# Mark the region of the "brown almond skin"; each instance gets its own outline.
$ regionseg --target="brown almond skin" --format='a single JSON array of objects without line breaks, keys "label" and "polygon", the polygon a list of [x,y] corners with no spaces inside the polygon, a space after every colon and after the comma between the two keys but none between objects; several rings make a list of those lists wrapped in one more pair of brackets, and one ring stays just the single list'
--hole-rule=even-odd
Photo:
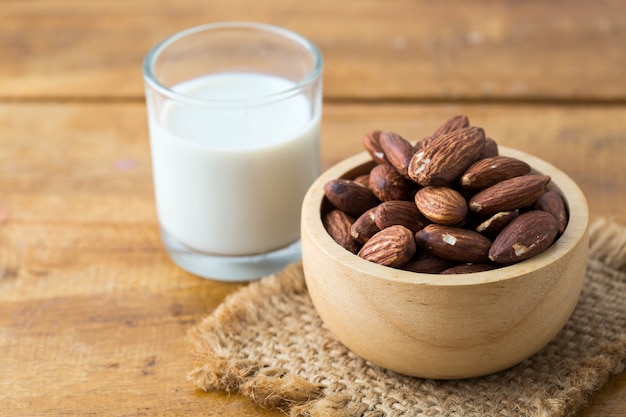
[{"label": "brown almond skin", "polygon": [[422,186],[429,186],[446,185],[458,179],[479,157],[484,145],[485,138],[484,129],[470,126],[465,128],[459,129],[435,138],[426,146],[415,153],[411,159],[408,170],[408,177]]},{"label": "brown almond skin", "polygon": [[434,255],[442,258],[465,263],[485,263],[489,261],[488,254],[492,244],[491,240],[480,234],[471,230],[452,227],[435,224],[430,224],[423,229],[416,233],[415,238],[417,244],[422,247],[428,252]]},{"label": "brown almond skin", "polygon": [[324,216],[323,221],[324,227],[332,238],[342,247],[351,252],[356,254],[359,250],[359,246],[355,240],[351,237],[351,227],[354,221],[352,217],[337,209],[333,209]]},{"label": "brown almond skin", "polygon": [[368,174],[364,174],[358,176],[353,179],[354,182],[365,187],[369,187],[369,179],[370,175]]},{"label": "brown almond skin", "polygon": [[393,267],[400,267],[408,262],[412,257],[416,251],[416,247],[413,235],[413,232],[403,226],[395,225],[380,231],[370,238],[357,254],[362,258],[378,264]]},{"label": "brown almond skin", "polygon": [[359,184],[351,180],[343,179],[334,179],[327,182],[324,187],[324,193],[327,199],[332,203],[334,207],[343,211],[355,217],[359,216],[371,208],[379,204],[380,200],[374,195],[370,189]]},{"label": "brown almond skin", "polygon": [[433,138],[432,136],[427,136],[417,141],[414,146],[416,152],[427,146],[432,142]]},{"label": "brown almond skin", "polygon": [[531,171],[531,167],[527,163],[516,158],[505,156],[496,156],[479,160],[470,166],[462,176],[460,182],[462,186],[469,190],[475,191],[487,188],[500,182],[511,178],[527,174]]},{"label": "brown almond skin", "polygon": [[449,119],[437,128],[431,137],[436,137],[447,134],[454,131],[464,128],[468,127],[470,125],[468,117],[465,115],[457,115]]},{"label": "brown almond skin", "polygon": [[475,194],[469,201],[469,209],[482,215],[489,216],[502,211],[508,211],[522,208],[533,204],[544,192],[544,188],[551,180],[550,176],[544,175],[525,175],[505,180],[500,182]]},{"label": "brown almond skin", "polygon": [[407,172],[410,161],[415,151],[415,149],[411,143],[396,133],[392,132],[382,132],[379,139],[380,145],[388,162],[403,176],[408,178]]},{"label": "brown almond skin", "polygon": [[558,233],[558,227],[556,219],[549,213],[539,210],[534,210],[521,214],[505,227],[495,239],[489,252],[489,258],[494,262],[507,265],[517,263],[535,256],[542,252],[551,246]]},{"label": "brown almond skin", "polygon": [[497,142],[493,139],[486,136],[484,145],[481,153],[479,159],[482,159],[490,157],[498,156],[499,154],[499,150]]},{"label": "brown almond skin", "polygon": [[445,186],[430,186],[419,189],[416,193],[414,199],[416,206],[423,215],[432,222],[444,225],[456,225],[462,222],[466,217],[468,210],[465,198],[457,191]]},{"label": "brown almond skin", "polygon": [[424,273],[435,274],[452,267],[456,264],[455,262],[427,254],[423,254],[415,259],[415,258],[402,266],[402,269],[408,271],[418,273]]},{"label": "brown almond skin", "polygon": [[499,212],[493,215],[479,224],[475,230],[480,233],[490,238],[496,237],[498,233],[515,218],[519,215],[519,210],[510,210],[512,211]]},{"label": "brown almond skin", "polygon": [[412,193],[413,183],[404,177],[393,166],[386,164],[380,164],[371,169],[368,182],[368,187],[376,197],[382,201],[399,200],[406,200],[410,199]]},{"label": "brown almond skin", "polygon": [[455,266],[447,269],[440,272],[442,274],[460,274],[480,272],[488,271],[496,268],[496,266],[490,264],[480,263],[470,263],[468,264],[464,264]]},{"label": "brown almond skin", "polygon": [[363,213],[359,218],[357,218],[354,222],[351,227],[350,232],[351,236],[359,243],[363,244],[376,233],[380,230],[375,221],[375,215],[376,207],[375,207]]},{"label": "brown almond skin", "polygon": [[560,194],[554,191],[548,191],[541,196],[536,202],[534,206],[535,209],[546,211],[554,216],[557,221],[559,234],[563,233],[568,223],[568,215],[564,201]]},{"label": "brown almond skin", "polygon": [[381,130],[373,130],[366,133],[362,139],[363,145],[366,150],[375,162],[379,164],[384,163],[388,163],[383,150],[380,145],[380,138]]},{"label": "brown almond skin", "polygon": [[409,201],[397,201],[387,201],[378,205],[375,210],[375,220],[376,224],[381,230],[394,225],[401,225],[413,231],[414,233],[426,226],[429,222],[420,212],[414,203]]}]

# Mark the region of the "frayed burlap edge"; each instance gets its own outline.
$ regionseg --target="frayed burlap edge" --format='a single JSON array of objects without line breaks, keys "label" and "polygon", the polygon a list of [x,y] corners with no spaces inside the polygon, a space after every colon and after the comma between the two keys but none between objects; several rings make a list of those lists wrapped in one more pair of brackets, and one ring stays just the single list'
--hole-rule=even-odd
[{"label": "frayed burlap edge", "polygon": [[[236,348],[231,339],[246,328],[265,321],[263,304],[270,305],[276,297],[304,296],[307,292],[300,263],[296,263],[277,274],[266,277],[243,288],[227,297],[217,309],[188,332],[188,338],[192,346],[191,356],[192,362],[188,378],[199,388],[206,391],[238,392],[264,407],[281,409],[293,417],[323,417],[382,416],[384,413],[366,413],[366,405],[352,402],[350,395],[325,391],[325,385],[309,381],[284,369],[272,367],[257,360],[237,358],[231,351]],[[584,404],[590,395],[604,385],[611,376],[624,372],[626,365],[626,340],[622,339],[605,345],[591,358],[583,359],[572,375],[577,383],[537,406],[535,415],[539,417],[571,415]],[[589,262],[601,262],[603,267],[619,271],[626,270],[626,227],[617,224],[605,219],[598,219],[590,226],[590,247]]]},{"label": "frayed burlap edge", "polygon": [[231,336],[240,332],[245,328],[263,320],[261,303],[268,302],[275,296],[306,293],[306,286],[302,278],[301,265],[297,263],[288,267],[277,275],[273,275],[252,283],[226,298],[214,312],[187,333],[193,347],[193,368],[189,375],[189,379],[194,381],[198,387],[204,390],[221,390],[227,392],[240,392],[262,406],[288,409],[295,405],[305,403],[323,396],[323,385],[311,383],[282,369],[270,368],[254,360],[232,359],[230,348],[232,344]]}]

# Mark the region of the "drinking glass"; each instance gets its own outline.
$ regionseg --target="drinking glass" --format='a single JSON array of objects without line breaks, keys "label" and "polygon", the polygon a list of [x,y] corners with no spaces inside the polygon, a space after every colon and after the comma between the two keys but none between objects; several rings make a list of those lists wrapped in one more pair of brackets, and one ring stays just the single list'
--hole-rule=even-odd
[{"label": "drinking glass", "polygon": [[240,22],[223,22],[190,28],[163,40],[148,53],[143,64],[156,207],[164,246],[172,260],[183,269],[202,277],[227,281],[242,281],[254,279],[276,272],[300,258],[300,209],[305,192],[319,174],[320,166],[319,142],[322,107],[322,85],[323,59],[317,47],[302,36],[286,29],[260,23]]}]

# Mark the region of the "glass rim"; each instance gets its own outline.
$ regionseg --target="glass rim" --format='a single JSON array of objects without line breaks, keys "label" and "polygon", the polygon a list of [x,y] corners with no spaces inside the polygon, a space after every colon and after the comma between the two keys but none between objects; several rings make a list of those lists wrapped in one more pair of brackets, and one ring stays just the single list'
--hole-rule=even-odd
[{"label": "glass rim", "polygon": [[[317,46],[305,37],[291,30],[269,24],[253,22],[234,21],[230,22],[209,23],[188,28],[167,37],[158,43],[148,52],[143,61],[143,73],[144,81],[151,87],[163,95],[178,101],[208,105],[212,104],[217,106],[242,105],[252,105],[277,101],[299,93],[303,88],[319,79],[323,70],[323,57]],[[165,85],[158,79],[153,70],[155,63],[163,51],[176,41],[198,33],[217,29],[254,29],[274,33],[301,45],[309,52],[313,60],[313,67],[309,73],[294,85],[284,90],[260,96],[238,99],[214,99],[198,97],[176,91]]]}]

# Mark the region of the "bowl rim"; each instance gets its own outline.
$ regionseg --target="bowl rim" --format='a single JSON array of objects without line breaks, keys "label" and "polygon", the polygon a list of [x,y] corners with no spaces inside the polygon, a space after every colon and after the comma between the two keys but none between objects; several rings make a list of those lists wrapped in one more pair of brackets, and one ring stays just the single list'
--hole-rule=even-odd
[{"label": "bowl rim", "polygon": [[499,146],[500,155],[513,157],[524,161],[530,165],[533,173],[548,174],[551,178],[548,188],[560,191],[566,202],[569,212],[568,225],[564,232],[554,244],[543,252],[527,260],[488,271],[460,274],[442,275],[411,272],[377,264],[361,258],[338,245],[326,231],[322,222],[321,210],[324,199],[323,185],[331,179],[344,177],[350,172],[366,164],[374,162],[368,152],[364,151],[340,161],[328,169],[314,181],[305,195],[302,206],[302,223],[303,233],[310,232],[311,240],[328,256],[356,271],[388,281],[441,286],[469,286],[501,282],[534,272],[562,258],[582,240],[588,238],[589,211],[585,196],[576,183],[565,173],[551,164],[526,152],[503,146]]}]

